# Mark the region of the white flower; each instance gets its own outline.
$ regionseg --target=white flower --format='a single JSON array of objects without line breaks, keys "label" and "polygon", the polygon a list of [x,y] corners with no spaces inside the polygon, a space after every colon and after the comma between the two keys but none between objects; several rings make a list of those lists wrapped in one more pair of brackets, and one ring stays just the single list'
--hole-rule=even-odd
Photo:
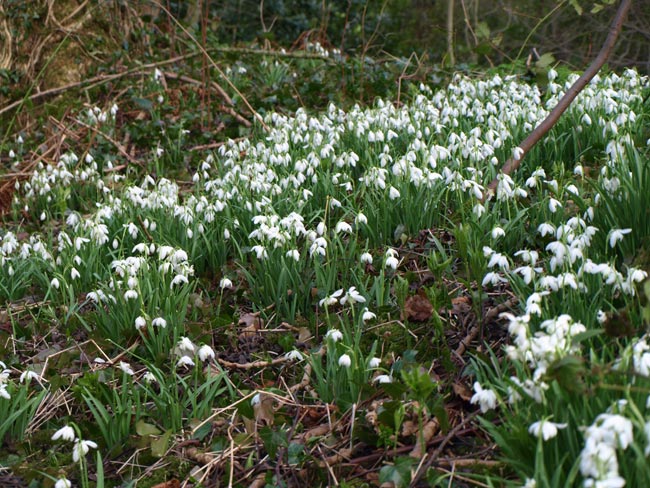
[{"label": "white flower", "polygon": [[472,397],[470,401],[471,404],[479,404],[482,413],[486,413],[488,410],[495,409],[497,404],[497,398],[495,392],[489,389],[483,389],[479,382],[474,382],[473,388],[476,393]]},{"label": "white flower", "polygon": [[389,190],[389,198],[392,200],[394,200],[400,197],[400,192],[395,188],[391,186]]},{"label": "white flower", "polygon": [[543,420],[531,424],[528,430],[530,434],[535,436],[540,437],[545,441],[553,438],[557,436],[558,429],[563,429],[567,427],[567,423],[555,423],[547,420]]},{"label": "white flower", "polygon": [[197,353],[200,360],[201,361],[203,362],[207,360],[213,360],[215,357],[215,353],[213,349],[208,345],[204,344],[199,349]]},{"label": "white flower", "polygon": [[285,354],[285,358],[288,360],[293,361],[302,361],[304,357],[303,356],[301,352],[295,349]]},{"label": "white flower", "polygon": [[229,289],[233,287],[233,282],[228,278],[225,277],[221,279],[219,285],[221,289]]},{"label": "white flower", "polygon": [[54,289],[59,289],[60,285],[60,283],[59,281],[56,277],[52,279],[50,283],[52,287],[56,288]]},{"label": "white flower", "polygon": [[268,258],[268,254],[264,246],[258,245],[254,245],[251,249],[256,255],[257,259],[262,260]]},{"label": "white flower", "polygon": [[51,440],[55,441],[60,439],[69,441],[73,441],[77,438],[74,429],[70,426],[66,425],[55,432],[51,439]]},{"label": "white flower", "polygon": [[373,260],[371,253],[365,252],[360,256],[360,259],[361,263],[368,264],[372,264]]},{"label": "white flower", "polygon": [[502,228],[497,226],[498,227],[494,227],[491,232],[491,237],[496,240],[497,239],[500,237],[501,237],[505,236],[505,232]]},{"label": "white flower", "polygon": [[343,289],[340,289],[335,291],[332,295],[328,296],[323,299],[319,301],[319,306],[327,308],[331,305],[338,303],[338,299],[343,293]]},{"label": "white flower", "polygon": [[65,478],[61,478],[56,481],[54,488],[70,488],[72,487],[72,483],[68,480]]},{"label": "white flower", "polygon": [[161,317],[157,317],[152,320],[152,326],[158,326],[162,328],[166,328],[167,324],[167,323],[165,319]]},{"label": "white flower", "polygon": [[384,374],[383,375],[379,375],[375,377],[373,381],[381,384],[386,383],[392,383],[392,376]]},{"label": "white flower", "polygon": [[190,352],[194,352],[195,348],[195,347],[191,340],[183,335],[177,344],[177,346],[180,350]]},{"label": "white flower", "polygon": [[363,313],[362,316],[362,321],[365,322],[372,320],[376,318],[376,314],[372,312],[367,308],[365,308]]},{"label": "white flower", "polygon": [[558,207],[562,207],[562,205],[557,199],[551,198],[550,197],[549,204],[549,210],[553,213],[555,213],[557,211]]},{"label": "white flower", "polygon": [[609,233],[608,237],[610,248],[614,248],[617,242],[622,241],[625,235],[631,233],[632,229],[628,228],[626,229],[612,229]]},{"label": "white flower", "polygon": [[367,217],[361,212],[359,212],[356,217],[354,221],[358,224],[367,224]]},{"label": "white flower", "polygon": [[128,300],[133,299],[137,299],[138,297],[138,295],[137,291],[130,289],[124,293],[124,299],[128,301]]},{"label": "white flower", "polygon": [[366,299],[357,291],[355,286],[351,286],[348,290],[345,295],[339,300],[342,305],[349,301],[351,305],[355,302],[360,303],[365,303]]},{"label": "white flower", "polygon": [[90,448],[97,449],[97,444],[92,441],[78,439],[73,448],[73,462],[79,462],[81,458],[87,454]]},{"label": "white flower", "polygon": [[343,335],[341,331],[337,329],[329,329],[325,336],[325,340],[330,339],[334,342],[338,342],[339,340],[343,339]]},{"label": "white flower", "polygon": [[262,394],[258,393],[254,395],[251,400],[251,405],[255,406],[261,403],[261,395]]},{"label": "white flower", "polygon": [[338,233],[337,234],[342,232],[347,233],[352,233],[352,229],[351,225],[344,221],[340,221],[336,224],[335,229],[335,233]]},{"label": "white flower", "polygon": [[292,259],[297,262],[300,260],[300,254],[298,250],[296,249],[292,249],[294,250],[290,250],[284,255],[288,258]]},{"label": "white flower", "polygon": [[385,266],[394,270],[396,270],[398,266],[399,262],[397,258],[395,256],[391,255],[386,258],[385,262]]},{"label": "white flower", "polygon": [[352,360],[351,362],[351,358],[348,354],[344,354],[342,355],[341,355],[338,361],[338,365],[343,367],[348,368],[351,366]]},{"label": "white flower", "polygon": [[193,360],[188,356],[183,355],[178,361],[177,364],[177,368],[186,367],[194,367],[195,364]]},{"label": "white flower", "polygon": [[512,156],[515,161],[519,161],[523,156],[525,151],[520,147],[516,147],[512,149]]},{"label": "white flower", "polygon": [[542,237],[544,237],[547,235],[554,235],[555,232],[555,228],[552,224],[548,223],[543,223],[539,225],[537,230]]},{"label": "white flower", "polygon": [[127,374],[132,376],[134,375],[134,371],[130,365],[130,364],[126,362],[120,361],[119,366],[121,370]]},{"label": "white flower", "polygon": [[8,400],[11,399],[11,395],[9,393],[6,389],[6,385],[1,383],[0,384],[0,397]]},{"label": "white flower", "polygon": [[374,357],[370,359],[368,363],[369,368],[374,369],[378,368],[381,363],[381,359],[377,357]]},{"label": "white flower", "polygon": [[170,285],[170,289],[174,287],[176,285],[183,283],[187,284],[189,282],[187,277],[181,274],[177,274],[173,279]]},{"label": "white flower", "polygon": [[143,379],[148,383],[156,382],[158,381],[154,374],[150,371],[148,371],[144,374]]},{"label": "white flower", "polygon": [[75,280],[76,279],[80,277],[80,275],[79,271],[75,268],[73,267],[71,270],[70,275],[71,273],[71,279]]},{"label": "white flower", "polygon": [[138,316],[135,320],[135,328],[138,330],[144,328],[146,325],[146,321],[144,317],[140,316]]},{"label": "white flower", "polygon": [[26,370],[20,375],[19,380],[20,383],[24,383],[26,381],[29,383],[32,379],[36,379],[38,381],[40,377],[39,374],[33,371],[29,370]]}]

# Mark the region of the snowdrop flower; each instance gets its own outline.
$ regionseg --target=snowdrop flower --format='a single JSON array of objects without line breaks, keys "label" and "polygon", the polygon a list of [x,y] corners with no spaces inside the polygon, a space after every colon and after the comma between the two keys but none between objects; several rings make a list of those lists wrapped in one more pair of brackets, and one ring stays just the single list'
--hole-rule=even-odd
[{"label": "snowdrop flower", "polygon": [[362,321],[365,322],[372,320],[376,318],[376,314],[372,312],[366,307],[362,315]]},{"label": "snowdrop flower", "polygon": [[80,276],[80,275],[79,271],[75,268],[73,267],[71,270],[70,275],[71,273],[71,279],[74,280],[79,278]]},{"label": "snowdrop flower", "polygon": [[381,363],[381,359],[377,357],[374,357],[370,359],[368,363],[369,368],[374,369],[378,368],[379,367]]},{"label": "snowdrop flower", "polygon": [[90,448],[97,449],[97,445],[94,441],[84,440],[78,439],[75,444],[73,448],[73,462],[79,462],[81,458],[88,453]]},{"label": "snowdrop flower", "polygon": [[563,429],[567,427],[567,423],[555,423],[547,420],[543,420],[531,424],[528,430],[530,434],[535,436],[539,438],[540,437],[545,441],[553,438],[557,436],[558,429]]},{"label": "snowdrop flower", "polygon": [[505,236],[505,232],[502,228],[497,226],[492,229],[491,234],[492,239],[496,239],[495,240],[501,237]]},{"label": "snowdrop flower", "polygon": [[144,374],[143,379],[148,383],[156,382],[158,381],[154,374],[152,372],[148,371]]},{"label": "snowdrop flower", "polygon": [[632,229],[628,228],[626,229],[612,229],[609,233],[608,237],[610,248],[614,248],[617,242],[622,241],[625,235],[631,233]]},{"label": "snowdrop flower", "polygon": [[361,212],[359,212],[356,217],[354,221],[358,224],[367,224],[367,217]]},{"label": "snowdrop flower", "polygon": [[484,214],[486,210],[484,206],[482,204],[478,203],[473,208],[473,212],[477,218],[481,218],[483,214]]},{"label": "snowdrop flower", "polygon": [[330,339],[335,343],[343,339],[343,335],[341,331],[337,329],[329,329],[325,336],[325,340]]},{"label": "snowdrop flower", "polygon": [[490,272],[485,275],[485,276],[482,282],[482,286],[484,287],[488,285],[489,284],[493,286],[495,286],[500,283],[504,283],[508,282],[508,280],[504,278],[497,272]]},{"label": "snowdrop flower", "polygon": [[387,268],[391,268],[392,270],[396,270],[398,266],[399,262],[396,256],[398,254],[397,253],[393,251],[394,254],[388,254],[388,252],[387,251],[387,256],[388,256],[385,261],[385,267]]},{"label": "snowdrop flower", "polygon": [[392,383],[393,379],[391,375],[382,374],[384,375],[379,375],[375,377],[373,381],[379,383],[379,384]]},{"label": "snowdrop flower", "polygon": [[371,253],[365,252],[360,256],[360,259],[361,263],[368,264],[372,264],[373,260]]},{"label": "snowdrop flower", "polygon": [[139,295],[138,295],[137,291],[130,289],[131,290],[127,290],[124,294],[124,299],[128,301],[129,300],[133,299],[137,299]]},{"label": "snowdrop flower", "polygon": [[335,229],[335,233],[338,233],[337,234],[342,232],[347,233],[352,233],[352,229],[351,225],[346,222],[342,221],[340,221],[336,224]]},{"label": "snowdrop flower", "polygon": [[472,397],[470,401],[471,404],[479,404],[482,413],[485,413],[490,410],[496,408],[497,403],[497,399],[496,395],[493,390],[487,389],[483,389],[479,382],[475,382],[473,386],[474,391],[476,392]]},{"label": "snowdrop flower", "polygon": [[198,350],[197,354],[200,360],[200,361],[204,362],[207,360],[213,360],[215,357],[215,353],[213,349],[209,345],[203,344]]},{"label": "snowdrop flower", "polygon": [[366,299],[357,291],[355,286],[349,288],[345,295],[339,300],[342,305],[349,301],[351,305],[356,302],[357,303],[365,303]]},{"label": "snowdrop flower", "polygon": [[555,213],[557,211],[558,207],[562,207],[562,205],[558,200],[554,198],[550,198],[549,203],[549,211],[550,209],[551,213]]},{"label": "snowdrop flower", "polygon": [[319,301],[319,306],[327,308],[331,305],[338,303],[338,298],[342,296],[344,289],[340,289],[335,291],[332,295],[328,296],[323,299]]},{"label": "snowdrop flower", "polygon": [[26,370],[20,375],[19,380],[20,383],[24,383],[25,381],[29,383],[33,379],[39,381],[40,377],[39,374],[34,371],[28,370]]},{"label": "snowdrop flower", "polygon": [[138,316],[135,320],[135,327],[138,331],[146,326],[146,321],[144,317],[140,316]]},{"label": "snowdrop flower", "polygon": [[344,354],[342,355],[341,355],[338,361],[338,365],[343,367],[348,368],[351,366],[351,358],[348,354]]},{"label": "snowdrop flower", "polygon": [[59,478],[56,482],[54,486],[54,488],[71,488],[72,484],[68,479],[64,478]]},{"label": "snowdrop flower", "polygon": [[256,255],[257,259],[262,260],[268,258],[268,254],[266,249],[264,246],[258,245],[254,245],[251,249]]},{"label": "snowdrop flower", "polygon": [[288,258],[292,259],[297,262],[300,260],[300,254],[298,250],[297,249],[293,249],[286,252],[285,256]]},{"label": "snowdrop flower", "polygon": [[121,361],[120,360],[119,367],[122,371],[128,375],[132,376],[135,374],[133,369],[132,368],[129,363]]},{"label": "snowdrop flower", "polygon": [[177,363],[177,368],[186,367],[194,367],[195,365],[194,361],[189,356],[183,355],[185,356],[180,357]]},{"label": "snowdrop flower", "polygon": [[288,360],[293,361],[302,361],[304,358],[302,354],[299,350],[294,349],[285,354],[285,358]]},{"label": "snowdrop flower", "polygon": [[194,352],[195,348],[195,347],[191,340],[183,335],[177,344],[177,346],[180,350],[190,352]]},{"label": "snowdrop flower", "polygon": [[516,147],[512,149],[512,156],[515,161],[519,161],[523,156],[524,154],[524,150],[520,147]]},{"label": "snowdrop flower", "polygon": [[391,186],[389,190],[389,198],[392,200],[394,200],[400,197],[400,192],[395,188]]},{"label": "snowdrop flower", "polygon": [[52,279],[50,283],[52,287],[56,288],[54,289],[59,289],[60,285],[60,283],[59,281],[56,277]]},{"label": "snowdrop flower", "polygon": [[228,278],[225,277],[221,279],[219,285],[222,290],[225,289],[229,289],[233,287],[233,282]]},{"label": "snowdrop flower", "polygon": [[548,223],[543,223],[538,226],[537,230],[539,234],[543,237],[547,235],[554,235],[555,233],[555,228],[552,224]]},{"label": "snowdrop flower", "polygon": [[182,284],[182,283],[186,284],[190,283],[187,277],[181,274],[177,274],[172,280],[170,286],[171,290],[174,286]]},{"label": "snowdrop flower", "polygon": [[70,425],[66,425],[55,432],[51,439],[51,440],[55,441],[60,439],[70,441],[74,441],[76,438],[76,434],[74,430]]},{"label": "snowdrop flower", "polygon": [[161,317],[157,317],[152,320],[152,326],[158,326],[162,328],[166,328],[167,324],[167,323],[165,319]]},{"label": "snowdrop flower", "polygon": [[11,395],[9,393],[6,389],[6,385],[1,383],[0,384],[0,398],[3,398],[8,400],[11,399]]}]

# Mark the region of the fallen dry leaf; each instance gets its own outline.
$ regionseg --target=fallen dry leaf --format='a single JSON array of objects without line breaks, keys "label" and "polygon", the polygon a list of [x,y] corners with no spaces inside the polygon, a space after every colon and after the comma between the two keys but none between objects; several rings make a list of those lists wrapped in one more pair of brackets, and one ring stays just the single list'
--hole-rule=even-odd
[{"label": "fallen dry leaf", "polygon": [[174,479],[169,481],[168,481],[157,484],[151,487],[152,488],[180,488],[180,483],[178,480]]},{"label": "fallen dry leaf", "polygon": [[262,328],[264,323],[257,313],[249,313],[251,312],[241,315],[238,324],[239,327],[243,327],[240,332],[239,337],[241,339],[249,338],[255,336],[260,329]]},{"label": "fallen dry leaf", "polygon": [[431,318],[433,311],[433,307],[428,299],[420,295],[415,295],[407,297],[402,313],[403,319],[408,320],[422,322],[427,321]]},{"label": "fallen dry leaf", "polygon": [[452,386],[453,392],[463,400],[466,401],[470,401],[473,395],[472,390],[468,386],[463,383],[459,382],[455,382]]},{"label": "fallen dry leaf", "polygon": [[259,393],[260,397],[258,402],[254,404],[255,421],[259,423],[263,422],[267,425],[272,425],[274,422],[274,416],[273,397],[269,395],[263,393]]},{"label": "fallen dry leaf", "polygon": [[439,428],[439,423],[436,418],[433,418],[425,424],[422,429],[422,432],[416,435],[416,443],[413,449],[409,454],[412,457],[417,458],[421,458],[426,451],[426,447],[428,443],[434,436],[438,432]]}]

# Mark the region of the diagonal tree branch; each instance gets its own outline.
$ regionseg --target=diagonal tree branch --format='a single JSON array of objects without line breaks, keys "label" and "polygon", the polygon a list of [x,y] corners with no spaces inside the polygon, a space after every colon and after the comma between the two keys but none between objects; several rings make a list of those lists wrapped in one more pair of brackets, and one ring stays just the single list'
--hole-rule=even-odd
[{"label": "diagonal tree branch", "polygon": [[[548,115],[519,146],[520,150],[518,158],[510,157],[502,168],[501,173],[509,175],[519,167],[524,157],[537,142],[548,133],[577,96],[599,71],[608,59],[613,49],[627,14],[632,4],[632,0],[622,0],[610,27],[608,35],[598,55],[575,83],[567,91]],[[498,184],[498,179],[494,178],[488,186],[488,194],[493,194]]]}]

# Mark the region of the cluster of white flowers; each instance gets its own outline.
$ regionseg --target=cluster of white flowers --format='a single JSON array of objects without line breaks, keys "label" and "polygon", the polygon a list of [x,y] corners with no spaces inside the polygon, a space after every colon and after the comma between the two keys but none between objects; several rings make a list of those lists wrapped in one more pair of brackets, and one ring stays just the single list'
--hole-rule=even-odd
[{"label": "cluster of white flowers", "polygon": [[[585,479],[584,486],[588,488],[604,486],[611,487],[623,487],[627,482],[619,475],[617,453],[617,449],[626,450],[634,440],[633,435],[633,423],[624,415],[627,405],[627,400],[621,400],[605,413],[598,415],[593,423],[584,430],[585,444],[580,456],[580,470]],[[645,455],[649,454],[647,447]]]},{"label": "cluster of white flowers", "polygon": [[94,441],[86,440],[77,437],[75,430],[70,425],[66,425],[55,432],[52,438],[53,441],[62,440],[72,442],[74,443],[72,451],[73,461],[76,462],[80,462],[85,456],[89,452],[90,448],[96,449],[97,445]]},{"label": "cluster of white flowers", "polygon": [[205,344],[198,347],[187,337],[182,337],[177,344],[174,351],[178,359],[176,367],[181,368],[186,367],[191,368],[195,366],[195,356],[202,362],[211,361],[215,359],[215,352],[209,345]]}]

